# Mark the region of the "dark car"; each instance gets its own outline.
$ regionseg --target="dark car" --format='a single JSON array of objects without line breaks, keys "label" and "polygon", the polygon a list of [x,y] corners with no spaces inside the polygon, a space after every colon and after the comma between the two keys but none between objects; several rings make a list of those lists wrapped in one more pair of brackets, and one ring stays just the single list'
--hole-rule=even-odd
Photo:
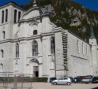
[{"label": "dark car", "polygon": [[81,78],[79,77],[75,77],[74,79],[74,83],[80,83],[81,82]]},{"label": "dark car", "polygon": [[74,78],[74,83],[81,83],[82,79],[86,76],[78,76]]},{"label": "dark car", "polygon": [[[84,82],[84,78],[90,78],[90,79],[94,76],[92,75],[87,75],[85,76],[78,76],[74,78],[74,83],[81,83],[83,79],[83,83]],[[90,82],[91,82],[91,81],[90,80]]]},{"label": "dark car", "polygon": [[98,83],[98,76],[94,76],[92,79],[92,83]]},{"label": "dark car", "polygon": [[70,78],[72,83],[74,82],[74,78],[72,77],[68,77]]},{"label": "dark car", "polygon": [[50,84],[52,81],[58,79],[56,77],[52,77],[50,78],[49,79]]}]

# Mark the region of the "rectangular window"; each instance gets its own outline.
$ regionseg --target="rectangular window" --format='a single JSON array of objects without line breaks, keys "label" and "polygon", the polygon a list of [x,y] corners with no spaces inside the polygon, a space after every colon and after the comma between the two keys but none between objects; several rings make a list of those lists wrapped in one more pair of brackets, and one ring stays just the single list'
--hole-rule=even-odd
[{"label": "rectangular window", "polygon": [[21,12],[18,12],[18,21],[19,21],[21,16]]},{"label": "rectangular window", "polygon": [[6,11],[5,22],[9,21],[8,20],[8,9],[6,9]]},{"label": "rectangular window", "polygon": [[88,46],[86,44],[86,55],[88,55]]},{"label": "rectangular window", "polygon": [[4,56],[4,52],[5,51],[1,50],[1,55],[2,59]]},{"label": "rectangular window", "polygon": [[77,51],[79,54],[79,48],[78,45],[79,47],[78,41],[77,39]]},{"label": "rectangular window", "polygon": [[2,11],[2,23],[4,23],[4,11]]},{"label": "rectangular window", "polygon": [[5,39],[5,31],[3,31],[3,39]]},{"label": "rectangular window", "polygon": [[83,42],[82,45],[82,52],[83,54],[83,50],[84,46],[83,48]]},{"label": "rectangular window", "polygon": [[17,42],[16,47],[16,58],[20,57],[19,56],[19,44]]},{"label": "rectangular window", "polygon": [[17,17],[17,10],[14,10],[14,23],[16,23]]}]

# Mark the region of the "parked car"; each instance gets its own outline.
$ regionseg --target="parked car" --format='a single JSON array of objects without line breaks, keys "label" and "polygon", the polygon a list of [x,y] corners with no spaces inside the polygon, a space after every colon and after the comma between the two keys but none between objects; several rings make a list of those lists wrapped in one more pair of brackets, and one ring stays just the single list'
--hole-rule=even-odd
[{"label": "parked car", "polygon": [[74,79],[74,83],[80,83],[81,81],[82,80],[78,77],[77,77],[75,78]]},{"label": "parked car", "polygon": [[50,77],[48,81],[51,83],[53,80],[56,80],[56,77],[51,77],[51,79]]},{"label": "parked car", "polygon": [[68,77],[71,79],[71,83],[75,82],[74,81],[74,78],[72,77]]},{"label": "parked car", "polygon": [[74,83],[81,83],[81,82],[84,77],[85,76],[78,76],[74,78]]},{"label": "parked car", "polygon": [[93,77],[93,75],[85,75],[88,77]]},{"label": "parked car", "polygon": [[92,81],[92,77],[89,77],[87,76],[83,78],[81,82],[84,83],[91,83]]},{"label": "parked car", "polygon": [[52,84],[56,85],[59,84],[65,84],[70,85],[71,83],[71,79],[68,77],[62,77],[64,78],[60,78],[56,80],[52,81]]},{"label": "parked car", "polygon": [[92,83],[98,83],[98,76],[94,76],[92,79]]}]

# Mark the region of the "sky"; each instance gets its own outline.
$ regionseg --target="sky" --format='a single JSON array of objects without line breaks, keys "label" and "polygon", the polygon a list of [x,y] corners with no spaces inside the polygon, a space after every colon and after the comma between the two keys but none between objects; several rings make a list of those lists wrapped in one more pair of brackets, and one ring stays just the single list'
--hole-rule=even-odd
[{"label": "sky", "polygon": [[81,4],[86,8],[96,11],[98,11],[98,0],[73,0],[71,1],[75,1]]},{"label": "sky", "polygon": [[[75,1],[81,4],[86,8],[88,8],[92,10],[98,11],[98,0],[73,0],[71,1]],[[22,5],[32,0],[0,0],[0,5],[2,5],[11,1],[13,1],[20,5]]]},{"label": "sky", "polygon": [[0,0],[0,6],[11,1],[13,1],[19,5],[22,5],[32,0]]}]

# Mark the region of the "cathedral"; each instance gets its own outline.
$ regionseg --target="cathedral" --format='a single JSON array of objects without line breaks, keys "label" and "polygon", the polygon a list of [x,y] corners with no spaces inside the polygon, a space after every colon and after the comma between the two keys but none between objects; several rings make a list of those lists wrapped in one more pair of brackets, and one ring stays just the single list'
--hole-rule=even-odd
[{"label": "cathedral", "polygon": [[94,35],[92,23],[90,24],[91,26],[91,36],[89,39],[89,43],[88,43],[77,36],[73,33],[66,29],[64,29],[60,27],[58,27],[50,21],[50,13],[45,13],[41,7],[37,6],[36,2],[34,2],[32,8],[28,9],[27,11],[23,9],[18,5],[14,2],[12,1],[10,2],[5,4],[1,6],[0,7],[0,75],[7,74],[31,74],[35,77],[57,77],[57,78],[65,76],[69,76],[76,77],[74,76],[93,75],[98,75],[98,48],[96,39]]}]

